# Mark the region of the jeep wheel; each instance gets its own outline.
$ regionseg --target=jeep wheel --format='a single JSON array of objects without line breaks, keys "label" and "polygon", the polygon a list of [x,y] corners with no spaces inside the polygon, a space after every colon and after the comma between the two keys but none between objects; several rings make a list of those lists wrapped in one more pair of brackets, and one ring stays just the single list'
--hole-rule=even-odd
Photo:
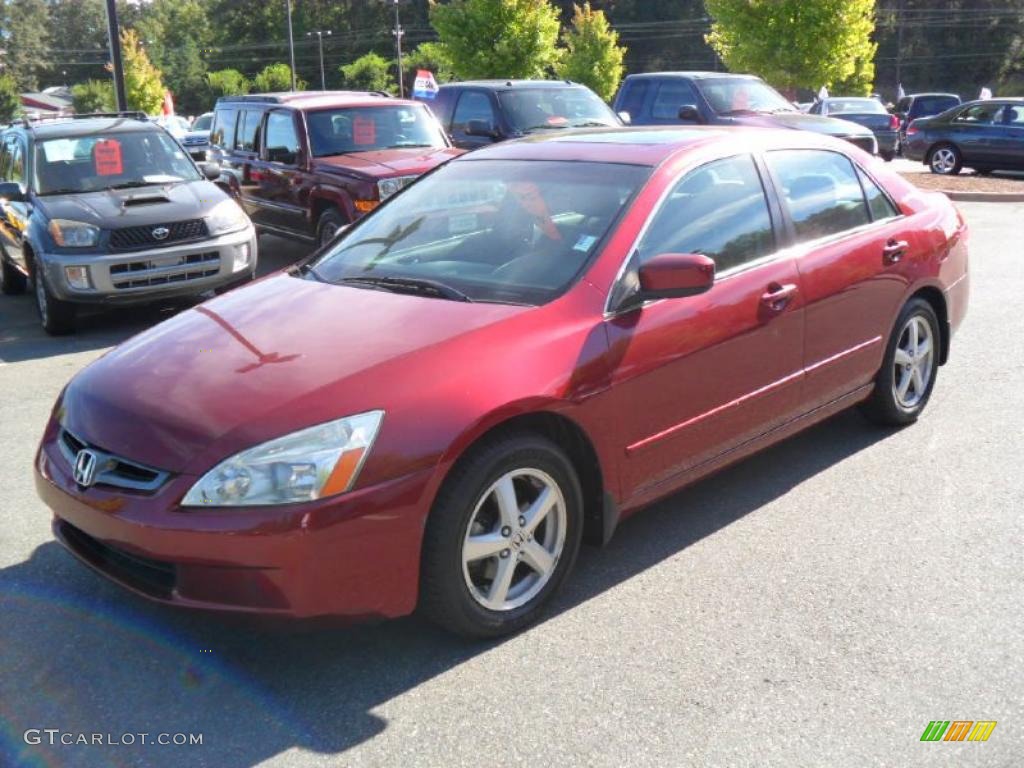
[{"label": "jeep wheel", "polygon": [[331,209],[322,213],[319,219],[317,229],[317,247],[323,247],[333,240],[340,230],[345,227],[347,223],[343,216],[337,210]]}]

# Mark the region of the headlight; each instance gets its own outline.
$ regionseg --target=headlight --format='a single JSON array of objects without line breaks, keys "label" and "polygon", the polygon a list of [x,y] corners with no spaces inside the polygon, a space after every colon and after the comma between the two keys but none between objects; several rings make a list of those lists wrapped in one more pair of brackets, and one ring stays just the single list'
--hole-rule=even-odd
[{"label": "headlight", "polygon": [[307,501],[343,493],[352,487],[377,434],[384,412],[377,410],[349,417],[301,430],[248,449],[222,462],[202,477],[189,491],[182,502],[182,506],[242,506],[271,505]]},{"label": "headlight", "polygon": [[400,191],[414,181],[418,176],[404,176],[385,179],[377,181],[378,195],[381,202]]},{"label": "headlight", "polygon": [[217,236],[244,229],[249,223],[249,219],[235,201],[231,199],[226,199],[216,204],[206,219],[208,229],[211,236]]},{"label": "headlight", "polygon": [[55,218],[49,221],[48,230],[56,245],[63,247],[91,247],[97,244],[100,232],[99,228],[87,223],[71,220]]}]

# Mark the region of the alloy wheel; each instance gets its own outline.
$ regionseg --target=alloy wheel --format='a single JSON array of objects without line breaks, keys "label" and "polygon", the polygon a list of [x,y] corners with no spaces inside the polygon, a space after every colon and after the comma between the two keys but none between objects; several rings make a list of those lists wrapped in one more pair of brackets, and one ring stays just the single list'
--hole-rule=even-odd
[{"label": "alloy wheel", "polygon": [[900,407],[906,410],[911,410],[917,406],[925,396],[934,371],[935,355],[935,347],[932,329],[926,318],[918,314],[909,318],[900,334],[894,357],[893,395]]},{"label": "alloy wheel", "polygon": [[951,174],[955,168],[957,163],[957,157],[956,153],[953,149],[946,147],[942,147],[933,152],[931,160],[931,166],[932,170],[939,174]]},{"label": "alloy wheel", "polygon": [[526,604],[537,596],[552,577],[565,545],[567,525],[566,503],[562,491],[552,477],[539,469],[523,468],[504,473],[481,497],[470,518],[462,548],[463,576],[470,593],[481,606],[494,611],[509,611]]}]

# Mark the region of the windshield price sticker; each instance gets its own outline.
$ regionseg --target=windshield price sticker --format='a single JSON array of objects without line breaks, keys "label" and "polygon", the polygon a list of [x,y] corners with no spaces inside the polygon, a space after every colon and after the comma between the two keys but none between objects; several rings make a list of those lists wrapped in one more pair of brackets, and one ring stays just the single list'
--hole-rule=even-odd
[{"label": "windshield price sticker", "polygon": [[376,143],[376,127],[374,119],[361,116],[356,116],[353,120],[353,139],[356,145],[371,145]]},{"label": "windshield price sticker", "polygon": [[97,142],[93,150],[94,162],[97,175],[104,176],[119,175],[123,173],[121,146],[120,142],[110,139],[105,139]]}]

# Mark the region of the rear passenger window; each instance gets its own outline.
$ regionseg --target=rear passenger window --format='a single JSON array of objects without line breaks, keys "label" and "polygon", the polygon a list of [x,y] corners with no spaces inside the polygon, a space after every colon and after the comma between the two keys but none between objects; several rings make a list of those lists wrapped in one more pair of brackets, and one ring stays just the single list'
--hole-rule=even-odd
[{"label": "rear passenger window", "polygon": [[236,148],[254,152],[258,151],[259,143],[258,138],[260,122],[263,114],[262,111],[247,110],[240,113],[236,144]]},{"label": "rear passenger window", "polygon": [[859,168],[856,169],[865,193],[872,220],[876,221],[897,216],[899,212],[889,198],[873,180]]},{"label": "rear passenger window", "polygon": [[466,91],[460,97],[455,110],[452,127],[453,131],[465,132],[469,121],[478,120],[493,126],[496,122],[493,107],[489,98],[485,93],[477,91]]},{"label": "rear passenger window", "polygon": [[863,191],[851,161],[843,155],[835,152],[819,150],[785,150],[767,152],[767,161],[781,186],[784,200],[794,224],[798,241],[802,242],[837,234],[869,223],[870,218]]},{"label": "rear passenger window", "polygon": [[629,113],[631,117],[638,120],[643,115],[643,108],[649,88],[649,81],[643,80],[630,80],[625,83],[623,87],[623,92],[618,102],[618,110]]},{"label": "rear passenger window", "polygon": [[685,105],[696,105],[697,100],[694,89],[689,82],[681,80],[664,80],[658,83],[655,99],[652,105],[652,118],[677,120],[680,108]]},{"label": "rear passenger window", "polygon": [[235,126],[238,113],[236,109],[217,109],[215,113],[214,124],[211,132],[210,141],[211,145],[219,147],[223,149],[234,149]]},{"label": "rear passenger window", "polygon": [[715,261],[717,271],[722,272],[772,253],[775,247],[771,218],[760,177],[752,158],[748,154],[713,162],[694,170],[678,183],[652,221],[639,246],[639,264],[661,253],[697,253],[706,255]]}]

